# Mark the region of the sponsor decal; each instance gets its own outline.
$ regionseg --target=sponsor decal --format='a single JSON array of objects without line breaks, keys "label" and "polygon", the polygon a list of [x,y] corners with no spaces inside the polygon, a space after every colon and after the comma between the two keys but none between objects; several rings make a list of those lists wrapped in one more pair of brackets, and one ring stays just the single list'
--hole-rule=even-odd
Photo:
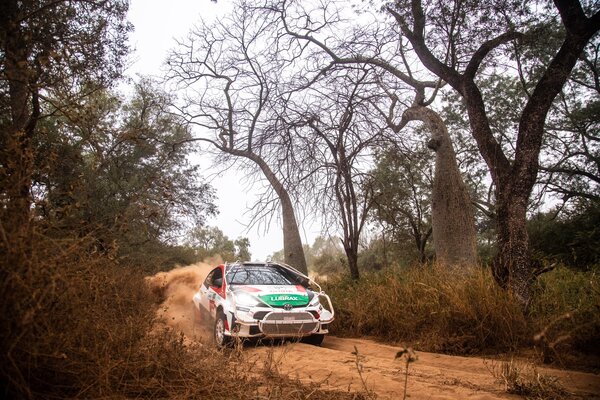
[{"label": "sponsor decal", "polygon": [[308,304],[308,295],[304,294],[296,293],[292,294],[284,293],[277,293],[275,294],[268,294],[260,295],[259,298],[264,302],[272,306],[282,306],[289,305],[290,307],[295,306],[302,306]]}]

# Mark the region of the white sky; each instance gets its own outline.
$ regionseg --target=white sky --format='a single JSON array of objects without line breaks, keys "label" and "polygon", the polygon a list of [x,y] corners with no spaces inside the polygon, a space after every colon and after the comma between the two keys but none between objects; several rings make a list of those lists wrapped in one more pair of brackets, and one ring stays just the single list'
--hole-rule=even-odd
[{"label": "white sky", "polygon": [[[228,11],[231,7],[231,1],[222,0],[217,3],[207,0],[131,0],[128,20],[134,25],[135,30],[130,37],[130,42],[135,51],[131,57],[133,63],[129,69],[128,75],[134,77],[138,74],[160,76],[162,65],[170,48],[174,46],[175,40],[185,38],[188,32],[200,18],[211,19]],[[218,199],[217,203],[220,213],[217,217],[208,221],[208,225],[217,226],[232,240],[244,235],[250,239],[252,258],[256,260],[263,260],[269,255],[283,248],[283,242],[281,228],[277,218],[273,218],[271,226],[246,230],[249,218],[245,213],[253,203],[254,194],[242,177],[230,171],[213,179],[211,183],[217,192]],[[312,227],[310,231],[300,227],[304,243],[312,244],[318,233]],[[216,171],[204,171],[203,176],[210,175]]]}]

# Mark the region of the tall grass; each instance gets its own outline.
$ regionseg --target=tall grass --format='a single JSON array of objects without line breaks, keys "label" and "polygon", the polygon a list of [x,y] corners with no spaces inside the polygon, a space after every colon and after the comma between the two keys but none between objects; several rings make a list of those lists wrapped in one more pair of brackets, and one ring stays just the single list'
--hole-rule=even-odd
[{"label": "tall grass", "polygon": [[579,364],[600,369],[600,306],[600,274],[597,268],[585,272],[572,270],[564,267],[560,267],[549,273],[541,276],[534,286],[534,300],[531,306],[529,319],[533,330],[536,343],[541,350],[545,362],[558,362],[566,365]]},{"label": "tall grass", "polygon": [[326,287],[336,307],[337,318],[331,329],[332,333],[341,336],[373,336],[388,341],[405,343],[425,351],[438,351],[453,354],[479,354],[505,352],[542,346],[540,332],[546,341],[571,351],[599,352],[594,344],[600,343],[600,303],[598,275],[594,273],[575,273],[565,268],[559,268],[540,277],[534,285],[535,300],[525,316],[516,301],[506,292],[498,288],[488,270],[481,269],[460,273],[436,266],[421,267],[391,269],[379,272],[364,273],[360,281],[354,281],[346,277],[330,279]]}]

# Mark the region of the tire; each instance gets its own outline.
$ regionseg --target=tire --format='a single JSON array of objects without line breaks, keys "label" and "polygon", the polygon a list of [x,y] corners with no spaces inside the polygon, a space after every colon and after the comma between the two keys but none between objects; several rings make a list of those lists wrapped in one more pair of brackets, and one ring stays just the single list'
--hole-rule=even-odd
[{"label": "tire", "polygon": [[222,348],[227,347],[231,344],[232,340],[230,336],[225,335],[225,326],[226,318],[224,314],[219,311],[216,316],[214,325],[213,334],[213,339],[215,344],[218,348]]},{"label": "tire", "polygon": [[301,342],[304,343],[313,345],[317,346],[321,346],[325,336],[324,334],[314,334],[309,336],[301,338]]}]

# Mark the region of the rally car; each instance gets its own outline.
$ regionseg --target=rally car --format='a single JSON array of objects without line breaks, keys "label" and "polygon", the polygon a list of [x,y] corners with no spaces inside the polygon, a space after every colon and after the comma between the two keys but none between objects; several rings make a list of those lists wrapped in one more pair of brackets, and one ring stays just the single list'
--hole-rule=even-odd
[{"label": "rally car", "polygon": [[294,337],[311,344],[320,345],[328,331],[329,324],[334,320],[334,310],[329,297],[323,292],[318,284],[289,265],[271,262],[258,263],[254,262],[238,262],[219,265],[210,272],[193,297],[193,301],[196,313],[202,319],[213,323],[214,342],[220,347],[228,345],[235,338],[285,338]]}]

